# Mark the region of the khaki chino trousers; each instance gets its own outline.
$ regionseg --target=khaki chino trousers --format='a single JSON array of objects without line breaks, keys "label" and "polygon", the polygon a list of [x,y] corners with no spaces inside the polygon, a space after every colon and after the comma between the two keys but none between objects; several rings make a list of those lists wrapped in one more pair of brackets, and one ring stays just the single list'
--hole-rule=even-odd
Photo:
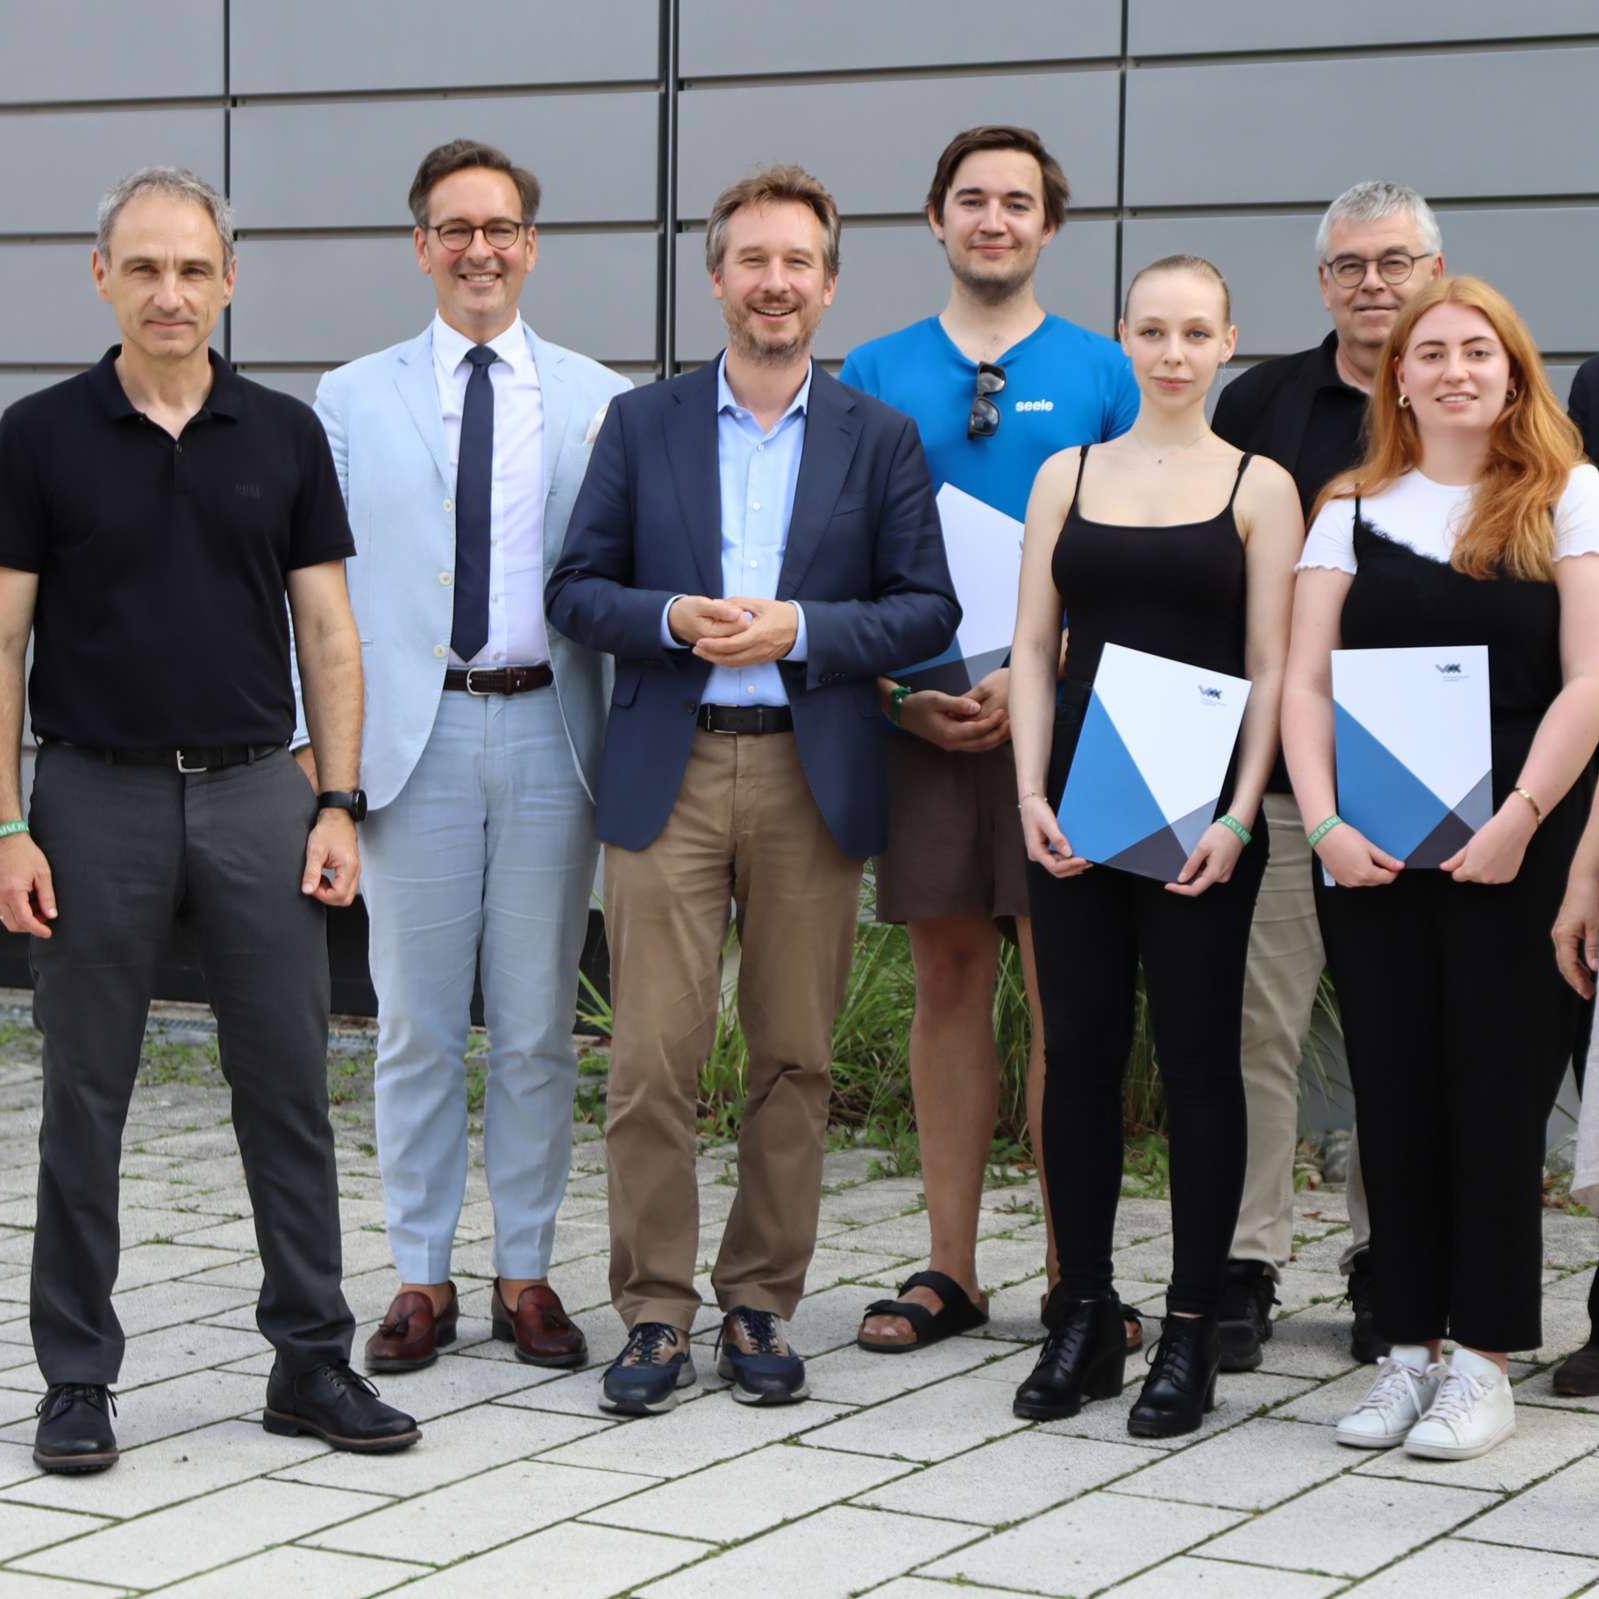
[{"label": "khaki chino trousers", "polygon": [[700,1247],[695,1133],[699,1074],[713,1047],[722,987],[722,959],[732,906],[739,930],[738,1012],[750,1055],[739,1141],[736,1192],[710,1278],[718,1303],[793,1315],[813,1251],[818,1219],[834,1025],[850,972],[863,864],[838,848],[808,790],[792,734],[730,735],[699,731],[672,814],[660,835],[642,851],[606,846],[605,891],[613,993],[613,1047],[606,1103],[612,1298],[626,1325],[655,1320],[688,1331],[702,1300],[693,1280]]},{"label": "khaki chino trousers", "polygon": [[[1267,793],[1261,813],[1269,828],[1270,858],[1256,904],[1247,965],[1243,1015],[1242,1060],[1248,1123],[1248,1158],[1244,1194],[1229,1258],[1265,1262],[1275,1278],[1291,1257],[1293,1235],[1293,1170],[1298,1131],[1298,1086],[1301,1055],[1311,1021],[1317,989],[1325,962],[1312,885],[1313,860],[1293,797]],[[1354,1256],[1369,1245],[1370,1226],[1356,1140],[1351,1136],[1347,1189],[1351,1234],[1339,1267],[1347,1275]]]}]

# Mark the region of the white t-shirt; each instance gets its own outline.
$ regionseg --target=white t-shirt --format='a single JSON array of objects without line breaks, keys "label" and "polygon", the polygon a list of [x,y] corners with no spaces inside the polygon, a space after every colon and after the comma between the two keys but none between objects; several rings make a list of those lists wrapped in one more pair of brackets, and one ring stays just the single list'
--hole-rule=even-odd
[{"label": "white t-shirt", "polygon": [[[1362,498],[1362,515],[1369,525],[1393,541],[1404,544],[1422,556],[1448,563],[1457,534],[1468,520],[1475,486],[1439,484],[1413,469],[1380,494]],[[1599,467],[1586,463],[1575,467],[1555,510],[1555,559],[1599,552]],[[1358,570],[1354,547],[1354,499],[1331,500],[1314,519],[1296,570],[1316,568],[1338,570],[1352,575]]]}]

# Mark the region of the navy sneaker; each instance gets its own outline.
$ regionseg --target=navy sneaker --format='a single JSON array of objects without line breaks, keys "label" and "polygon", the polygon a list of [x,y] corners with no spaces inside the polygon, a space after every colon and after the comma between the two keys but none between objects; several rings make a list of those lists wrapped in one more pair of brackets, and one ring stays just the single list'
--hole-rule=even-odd
[{"label": "navy sneaker", "polygon": [[603,1376],[600,1404],[605,1409],[624,1414],[637,1415],[659,1414],[673,1409],[678,1401],[677,1390],[694,1384],[696,1376],[687,1335],[663,1322],[639,1322],[632,1327],[625,1347]]},{"label": "navy sneaker", "polygon": [[740,1403],[766,1405],[791,1403],[808,1397],[803,1360],[791,1350],[781,1331],[775,1313],[740,1306],[727,1312],[717,1341],[717,1373],[732,1384],[732,1397]]}]

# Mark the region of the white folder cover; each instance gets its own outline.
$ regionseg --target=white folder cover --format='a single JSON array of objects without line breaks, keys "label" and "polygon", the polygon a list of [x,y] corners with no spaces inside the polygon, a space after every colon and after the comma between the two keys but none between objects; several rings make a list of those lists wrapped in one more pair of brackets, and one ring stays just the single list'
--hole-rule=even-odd
[{"label": "white folder cover", "polygon": [[1056,817],[1075,855],[1165,882],[1173,881],[1215,815],[1251,686],[1247,680],[1113,644],[1105,645]]},{"label": "white folder cover", "polygon": [[955,592],[963,613],[955,639],[942,655],[894,672],[896,680],[917,690],[932,689],[960,695],[1005,662],[1011,647],[1015,624],[1024,524],[946,481],[937,497],[946,555]]},{"label": "white folder cover", "polygon": [[1493,814],[1488,649],[1484,645],[1337,650],[1332,653],[1338,814],[1386,851],[1412,866],[1435,867],[1456,853]]}]

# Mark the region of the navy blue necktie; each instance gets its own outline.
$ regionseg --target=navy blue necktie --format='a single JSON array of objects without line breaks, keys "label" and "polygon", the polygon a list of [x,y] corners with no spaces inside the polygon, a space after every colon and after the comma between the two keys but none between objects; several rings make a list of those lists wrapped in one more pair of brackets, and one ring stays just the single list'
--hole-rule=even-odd
[{"label": "navy blue necktie", "polygon": [[494,402],[489,366],[499,358],[491,347],[479,344],[465,353],[472,366],[465,392],[459,440],[456,492],[456,548],[452,648],[461,660],[470,661],[486,644],[489,630],[490,537],[493,454]]}]

